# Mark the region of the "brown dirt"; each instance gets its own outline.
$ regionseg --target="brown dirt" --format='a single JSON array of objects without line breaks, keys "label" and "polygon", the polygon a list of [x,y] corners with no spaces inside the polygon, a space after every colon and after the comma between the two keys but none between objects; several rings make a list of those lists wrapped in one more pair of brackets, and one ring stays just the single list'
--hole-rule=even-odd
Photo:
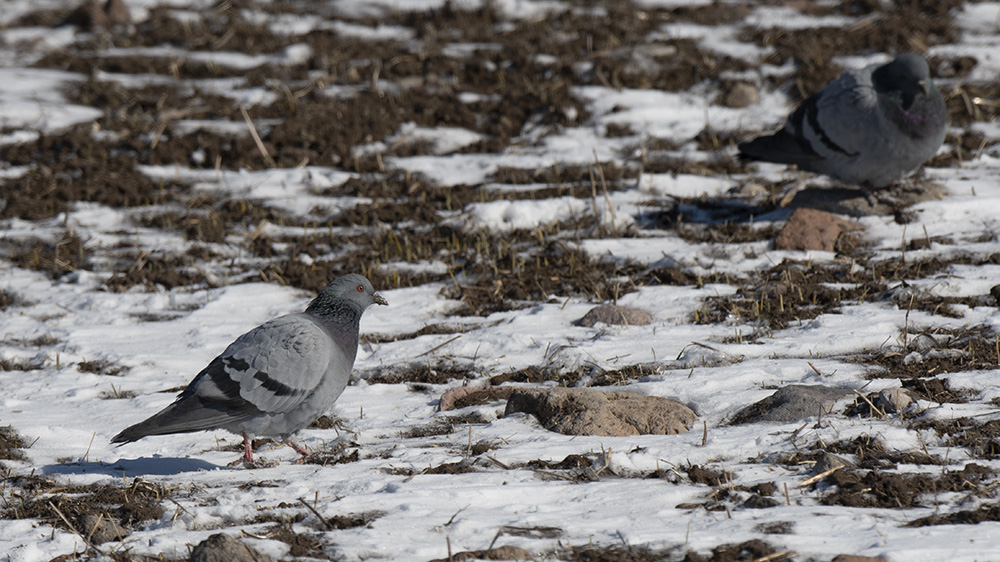
[{"label": "brown dirt", "polygon": [[408,439],[451,434],[466,428],[470,424],[476,424],[489,423],[490,420],[486,419],[483,415],[477,412],[472,412],[464,415],[435,417],[427,425],[412,427],[403,433],[402,437]]},{"label": "brown dirt", "polygon": [[17,294],[9,291],[0,289],[0,311],[7,310],[9,307],[14,306],[19,302],[20,298]]},{"label": "brown dirt", "polygon": [[988,493],[979,486],[981,482],[994,476],[996,472],[984,466],[970,463],[962,471],[946,471],[940,475],[920,474],[896,474],[874,470],[868,471],[857,471],[841,469],[826,477],[824,481],[835,486],[835,490],[823,496],[820,501],[826,505],[839,505],[851,507],[896,508],[902,509],[928,505],[929,496],[943,492],[980,493]]},{"label": "brown dirt", "polygon": [[877,378],[919,379],[915,381],[904,381],[904,386],[919,391],[929,399],[941,402],[968,402],[967,391],[949,389],[947,381],[933,379],[934,375],[971,370],[992,370],[1000,367],[1000,358],[997,351],[997,336],[990,328],[978,326],[959,329],[937,329],[933,331],[913,334],[910,338],[912,343],[931,342],[931,348],[919,352],[924,356],[918,361],[906,361],[910,351],[884,351],[856,358],[856,360],[881,367],[870,372],[869,376]]},{"label": "brown dirt", "polygon": [[164,202],[161,192],[146,175],[135,169],[135,156],[124,152],[118,152],[113,144],[95,140],[89,125],[79,125],[60,135],[44,135],[32,143],[13,145],[5,149],[5,160],[14,165],[30,165],[29,171],[23,176],[4,182],[7,203],[0,211],[0,218],[44,219],[66,211],[71,203],[77,201],[90,201],[113,207],[141,206]]},{"label": "brown dirt", "polygon": [[45,272],[54,279],[78,269],[89,269],[88,263],[91,257],[91,252],[87,250],[82,240],[74,234],[66,231],[60,238],[54,242],[39,240],[22,240],[13,242],[9,250],[13,261],[17,266],[28,269]]},{"label": "brown dirt", "polygon": [[563,561],[576,562],[663,562],[675,559],[673,549],[661,550],[654,550],[639,546],[602,546],[587,545],[589,546],[569,547],[564,550],[554,553],[555,559]]},{"label": "brown dirt", "polygon": [[67,529],[63,516],[77,528],[82,528],[83,517],[89,514],[102,514],[106,517],[112,517],[124,528],[136,528],[142,523],[162,517],[164,513],[161,503],[168,495],[168,491],[158,485],[136,478],[128,486],[105,485],[75,486],[60,486],[50,481],[39,479],[15,479],[14,483],[26,496],[20,502],[5,507],[2,514],[6,518],[17,519],[34,518],[58,528]]},{"label": "brown dirt", "polygon": [[100,374],[110,376],[122,376],[128,373],[132,368],[124,365],[118,365],[106,360],[86,360],[78,363],[77,368],[80,372]]},{"label": "brown dirt", "polygon": [[755,539],[737,544],[727,544],[714,548],[710,556],[706,558],[692,551],[687,552],[681,562],[730,562],[759,560],[765,558],[776,561],[784,562],[792,559],[793,553],[789,552],[785,555],[779,554],[779,549],[759,539]]},{"label": "brown dirt", "polygon": [[973,524],[989,521],[1000,521],[1000,504],[994,503],[983,504],[973,510],[963,510],[957,511],[943,515],[933,515],[920,518],[908,523],[906,527],[919,527],[937,525],[955,525],[960,524],[964,525]]},{"label": "brown dirt", "polygon": [[22,437],[15,432],[11,426],[0,427],[0,460],[10,460],[19,461],[26,460],[24,455],[21,450],[26,448],[27,444]]},{"label": "brown dirt", "polygon": [[308,557],[314,559],[331,559],[323,553],[323,542],[310,534],[295,532],[290,525],[282,525],[278,524],[269,528],[262,534],[268,538],[282,542],[289,546],[289,550],[288,554],[295,557]]},{"label": "brown dirt", "polygon": [[946,437],[946,443],[950,446],[967,448],[974,458],[993,459],[1000,457],[1000,421],[994,420],[984,422],[969,418],[960,418],[952,420],[916,421],[908,426],[914,430],[932,429],[939,435]]},{"label": "brown dirt", "polygon": [[451,366],[444,365],[432,366],[426,363],[421,363],[405,366],[382,370],[378,375],[370,379],[369,382],[387,384],[413,383],[432,384],[445,384],[452,380],[477,378],[477,373],[467,367]]},{"label": "brown dirt", "polygon": [[943,460],[918,451],[897,451],[888,449],[879,439],[866,435],[855,438],[850,441],[840,441],[828,444],[824,446],[817,444],[812,450],[817,451],[823,451],[839,455],[848,454],[853,456],[853,462],[860,468],[880,469],[895,468],[896,464],[944,465]]}]

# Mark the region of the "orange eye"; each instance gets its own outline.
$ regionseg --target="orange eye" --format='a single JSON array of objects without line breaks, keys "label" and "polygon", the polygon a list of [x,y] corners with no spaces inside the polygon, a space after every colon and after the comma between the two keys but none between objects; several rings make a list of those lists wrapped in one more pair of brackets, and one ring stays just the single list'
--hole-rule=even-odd
[{"label": "orange eye", "polygon": [[364,292],[364,286],[360,285],[358,285],[357,288],[358,292]]}]

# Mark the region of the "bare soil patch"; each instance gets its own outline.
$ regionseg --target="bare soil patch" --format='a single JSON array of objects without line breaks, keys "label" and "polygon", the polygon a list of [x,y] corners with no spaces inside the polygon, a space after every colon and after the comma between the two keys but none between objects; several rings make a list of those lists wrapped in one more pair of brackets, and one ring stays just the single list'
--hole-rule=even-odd
[{"label": "bare soil patch", "polygon": [[970,463],[961,471],[946,471],[941,475],[918,474],[898,474],[874,470],[863,472],[840,469],[824,479],[828,483],[835,485],[837,489],[823,496],[820,501],[826,505],[839,505],[851,507],[884,508],[898,508],[902,509],[925,505],[929,495],[947,492],[957,492],[970,493],[985,491],[980,489],[980,483],[995,473],[985,466]]},{"label": "bare soil patch", "polygon": [[[38,519],[52,526],[72,531],[83,529],[84,518],[90,514],[112,518],[124,528],[136,528],[142,523],[162,517],[164,512],[161,502],[170,494],[162,486],[137,478],[127,486],[102,485],[80,486],[61,486],[47,480],[24,477],[14,477],[13,484],[22,491],[22,500],[3,509],[4,518],[19,519]],[[67,520],[73,527],[67,527]]]}]

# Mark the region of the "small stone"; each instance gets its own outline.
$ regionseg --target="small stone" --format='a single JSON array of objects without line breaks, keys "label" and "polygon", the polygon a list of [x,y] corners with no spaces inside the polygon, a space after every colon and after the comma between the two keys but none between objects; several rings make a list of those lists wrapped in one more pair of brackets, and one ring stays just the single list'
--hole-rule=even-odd
[{"label": "small stone", "polygon": [[775,239],[775,250],[804,250],[834,251],[839,237],[843,234],[861,228],[854,223],[831,214],[813,209],[799,208],[794,211]]},{"label": "small stone", "polygon": [[82,520],[82,535],[90,537],[90,542],[94,544],[100,544],[113,541],[117,542],[127,537],[129,533],[114,521],[106,516],[103,517],[92,513],[87,513]]},{"label": "small stone", "polygon": [[886,389],[879,392],[876,402],[877,407],[886,413],[896,413],[904,411],[912,404],[914,403],[914,399],[910,392],[906,389],[898,388]]},{"label": "small stone", "polygon": [[520,561],[531,560],[536,560],[536,557],[528,551],[523,548],[507,545],[486,550],[468,551],[456,552],[449,557],[431,560],[430,562],[455,562],[473,560],[516,560]]},{"label": "small stone", "polygon": [[652,315],[646,311],[639,309],[617,305],[601,305],[592,309],[583,317],[574,323],[580,326],[592,327],[598,323],[602,323],[610,325],[620,325],[624,326],[633,325],[649,325],[652,321]]},{"label": "small stone", "polygon": [[187,562],[271,562],[270,558],[227,534],[218,533],[212,535],[194,547]]},{"label": "small stone", "polygon": [[108,22],[113,25],[128,25],[131,21],[130,10],[124,0],[108,0],[104,7],[104,11],[107,16]]},{"label": "small stone", "polygon": [[995,285],[997,286],[993,286],[990,290],[990,294],[997,303],[998,304],[1000,304],[1000,285]]},{"label": "small stone", "polygon": [[108,0],[102,7],[97,0],[87,0],[77,8],[58,25],[74,25],[84,29],[104,28],[116,25],[125,25],[131,22],[130,10],[123,0]]},{"label": "small stone", "polygon": [[508,400],[504,416],[520,412],[535,415],[545,429],[569,435],[622,436],[644,434],[668,435],[687,432],[697,417],[693,410],[674,400],[623,392],[604,392],[592,389],[570,388],[532,389],[516,388]]},{"label": "small stone", "polygon": [[757,88],[750,84],[745,82],[736,82],[731,84],[723,94],[722,103],[724,106],[732,108],[744,108],[758,103],[760,98],[759,92]]},{"label": "small stone", "polygon": [[856,465],[850,461],[842,457],[825,451],[817,460],[812,470],[812,474],[821,474],[834,468],[841,467],[849,469],[856,468]]},{"label": "small stone", "polygon": [[108,22],[108,18],[102,6],[95,0],[87,0],[73,11],[60,25],[74,25],[84,29],[89,29],[106,26]]}]

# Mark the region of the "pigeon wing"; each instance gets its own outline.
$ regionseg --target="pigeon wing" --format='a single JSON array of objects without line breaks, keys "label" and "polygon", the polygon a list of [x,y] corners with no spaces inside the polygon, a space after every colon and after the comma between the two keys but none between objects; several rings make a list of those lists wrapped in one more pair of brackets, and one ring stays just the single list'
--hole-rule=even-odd
[{"label": "pigeon wing", "polygon": [[349,371],[353,363],[319,324],[306,314],[294,314],[275,319],[244,335],[231,345],[221,356],[226,380],[219,374],[221,385],[231,384],[238,387],[238,397],[263,413],[277,414],[292,411],[314,392],[332,365],[340,365]]}]

